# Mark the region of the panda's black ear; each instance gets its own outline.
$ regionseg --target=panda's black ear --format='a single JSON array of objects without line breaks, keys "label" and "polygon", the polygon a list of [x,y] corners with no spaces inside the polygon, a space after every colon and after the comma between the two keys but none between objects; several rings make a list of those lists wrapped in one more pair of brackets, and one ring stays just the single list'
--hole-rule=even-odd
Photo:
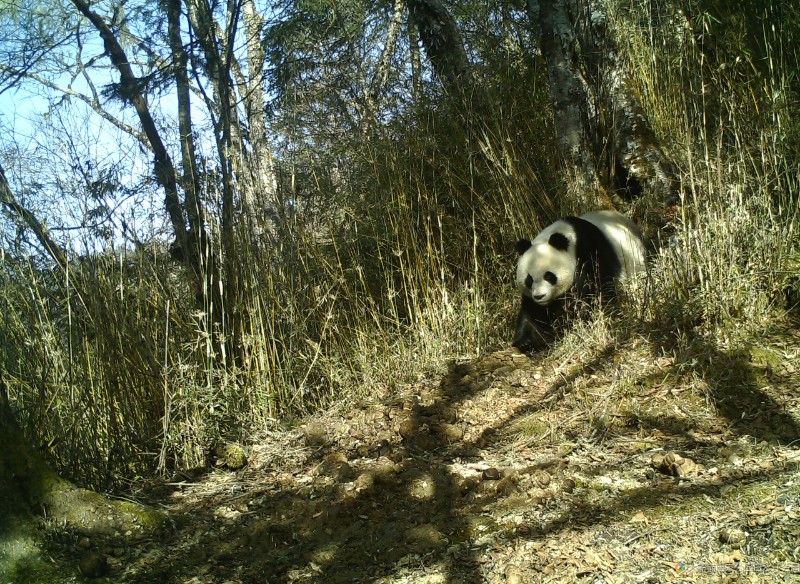
[{"label": "panda's black ear", "polygon": [[531,247],[532,243],[530,240],[521,239],[515,244],[515,249],[518,254],[521,255],[527,251]]},{"label": "panda's black ear", "polygon": [[567,251],[569,247],[569,240],[564,234],[556,232],[551,235],[548,242],[552,247],[561,251]]}]

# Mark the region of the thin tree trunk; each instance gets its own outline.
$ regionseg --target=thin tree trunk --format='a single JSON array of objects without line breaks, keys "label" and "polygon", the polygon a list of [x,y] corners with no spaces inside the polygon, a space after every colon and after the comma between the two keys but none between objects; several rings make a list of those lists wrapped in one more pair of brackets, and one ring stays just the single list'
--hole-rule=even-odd
[{"label": "thin tree trunk", "polygon": [[[187,215],[191,229],[205,236],[205,225],[204,212],[199,198],[200,184],[195,147],[191,114],[190,86],[187,71],[188,56],[184,48],[181,33],[181,19],[180,0],[166,0],[164,5],[167,15],[169,43],[172,55],[173,71],[175,76],[178,111],[179,134],[183,171],[182,184],[185,194]],[[192,250],[192,253],[199,253],[202,258],[203,250]]]},{"label": "thin tree trunk", "polygon": [[410,55],[412,75],[412,96],[414,101],[418,103],[422,96],[422,70],[421,57],[419,47],[419,35],[416,26],[410,18],[407,25],[410,50]]},{"label": "thin tree trunk", "polygon": [[210,308],[216,312],[212,318],[222,326],[221,335],[229,341],[218,346],[224,351],[223,356],[237,357],[235,350],[238,345],[238,336],[241,332],[236,322],[235,309],[240,303],[239,269],[235,247],[234,226],[235,208],[234,163],[243,160],[240,126],[233,97],[233,82],[231,76],[231,66],[234,60],[233,47],[240,14],[240,5],[237,0],[229,0],[227,7],[227,27],[217,35],[211,7],[207,0],[187,0],[187,4],[190,20],[197,34],[197,40],[205,58],[206,75],[211,80],[217,101],[217,118],[215,122],[215,140],[222,178],[222,200],[220,229],[222,251],[221,256],[222,261],[220,273],[221,286],[212,286],[214,294],[223,294]]},{"label": "thin tree trunk", "polygon": [[388,81],[391,66],[400,32],[402,27],[403,15],[405,8],[404,0],[395,0],[394,3],[392,17],[390,21],[385,45],[377,65],[375,75],[374,75],[368,91],[368,102],[373,113],[377,110],[377,105],[381,95],[385,89]]},{"label": "thin tree trunk", "polygon": [[[276,185],[271,153],[267,139],[265,114],[266,102],[264,94],[263,73],[265,54],[261,39],[263,30],[264,20],[255,9],[253,0],[244,0],[242,6],[243,21],[245,29],[247,49],[248,78],[244,100],[246,109],[250,137],[256,169],[254,187],[271,198],[275,194]],[[256,201],[251,199],[248,203],[250,215],[255,213]]]},{"label": "thin tree trunk", "polygon": [[175,168],[161,138],[148,108],[147,102],[139,87],[139,82],[130,65],[129,60],[122,47],[102,17],[92,10],[86,0],[71,0],[72,3],[84,17],[88,19],[99,33],[103,41],[106,52],[120,75],[121,86],[125,97],[134,107],[154,155],[154,172],[156,179],[165,190],[165,205],[176,237],[177,249],[187,249],[187,229],[182,207],[178,194]]}]

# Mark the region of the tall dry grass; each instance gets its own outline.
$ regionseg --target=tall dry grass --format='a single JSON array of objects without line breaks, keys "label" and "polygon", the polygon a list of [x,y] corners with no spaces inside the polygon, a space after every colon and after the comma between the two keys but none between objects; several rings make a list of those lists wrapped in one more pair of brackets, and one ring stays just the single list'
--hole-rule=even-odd
[{"label": "tall dry grass", "polygon": [[[155,471],[204,466],[217,439],[249,439],[261,429],[280,427],[309,412],[341,400],[379,394],[424,372],[442,368],[448,359],[463,358],[506,345],[516,298],[509,272],[514,259],[510,241],[534,230],[537,217],[554,214],[558,192],[556,147],[540,133],[548,122],[544,96],[521,96],[512,114],[475,111],[467,119],[457,104],[428,103],[381,129],[369,140],[339,143],[341,162],[332,169],[329,157],[309,158],[264,208],[274,210],[268,221],[237,223],[232,252],[213,265],[221,271],[209,280],[216,285],[231,272],[237,277],[236,298],[223,298],[224,319],[211,313],[211,306],[197,306],[191,280],[170,259],[165,245],[154,236],[150,244],[74,259],[67,274],[25,257],[5,257],[0,272],[3,350],[0,357],[17,414],[33,441],[40,443],[62,471],[88,485],[107,489]],[[104,247],[88,239],[82,248]],[[507,93],[497,88],[496,102]]]}]

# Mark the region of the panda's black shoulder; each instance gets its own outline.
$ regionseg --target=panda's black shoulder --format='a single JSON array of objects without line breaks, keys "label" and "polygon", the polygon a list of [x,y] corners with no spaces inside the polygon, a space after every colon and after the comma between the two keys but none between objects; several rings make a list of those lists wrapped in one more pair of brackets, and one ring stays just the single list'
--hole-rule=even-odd
[{"label": "panda's black shoulder", "polygon": [[620,260],[611,243],[598,226],[580,217],[569,216],[562,219],[572,227],[575,233],[576,245],[576,258],[579,265],[587,263],[596,267],[603,277],[617,277],[621,270]]}]

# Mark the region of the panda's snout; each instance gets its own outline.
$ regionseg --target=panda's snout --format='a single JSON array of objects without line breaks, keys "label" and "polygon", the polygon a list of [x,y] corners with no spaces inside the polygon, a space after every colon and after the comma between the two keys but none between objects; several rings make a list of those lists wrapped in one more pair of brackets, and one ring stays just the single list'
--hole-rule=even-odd
[{"label": "panda's snout", "polygon": [[542,300],[546,295],[543,293],[539,293],[541,294],[536,294],[532,295],[533,300],[538,302]]}]

